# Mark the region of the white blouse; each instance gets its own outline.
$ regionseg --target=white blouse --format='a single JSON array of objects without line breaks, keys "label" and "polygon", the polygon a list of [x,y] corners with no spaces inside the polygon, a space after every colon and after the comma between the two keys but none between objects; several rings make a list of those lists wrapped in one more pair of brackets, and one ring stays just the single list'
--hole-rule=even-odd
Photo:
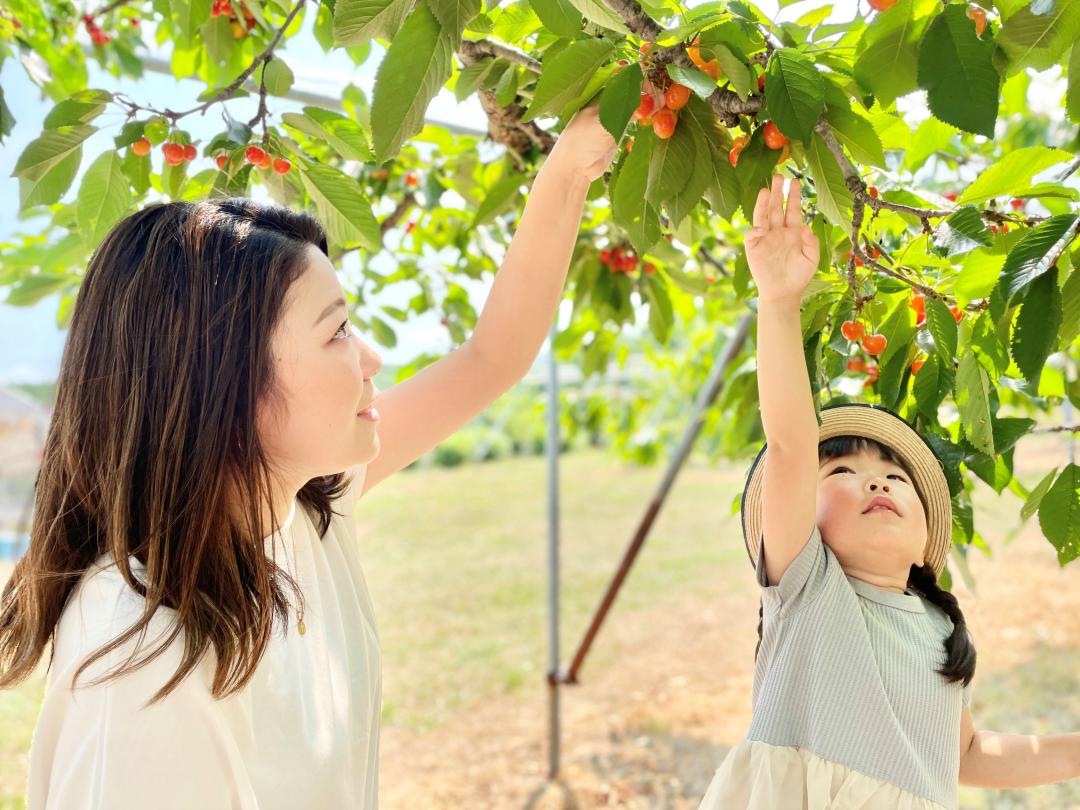
[{"label": "white blouse", "polygon": [[[161,809],[228,808],[358,808],[374,810],[378,803],[378,745],[381,699],[381,660],[372,604],[361,568],[355,521],[355,506],[365,470],[359,468],[351,488],[333,505],[336,512],[322,541],[310,516],[294,499],[289,516],[278,531],[264,540],[268,556],[276,543],[278,563],[294,576],[305,595],[305,635],[297,633],[297,613],[292,609],[284,638],[278,625],[253,678],[241,691],[217,701],[211,693],[215,657],[211,651],[172,693],[151,707],[142,707],[178,669],[185,637],[182,631],[163,653],[141,669],[95,687],[86,683],[157,643],[175,618],[173,609],[158,609],[141,644],[134,638],[83,672],[73,692],[70,678],[86,656],[131,626],[141,614],[143,599],[123,581],[112,558],[104,555],[82,577],[62,613],[54,643],[54,655],[30,751],[27,808]],[[146,570],[132,557],[132,570],[138,577]]]}]

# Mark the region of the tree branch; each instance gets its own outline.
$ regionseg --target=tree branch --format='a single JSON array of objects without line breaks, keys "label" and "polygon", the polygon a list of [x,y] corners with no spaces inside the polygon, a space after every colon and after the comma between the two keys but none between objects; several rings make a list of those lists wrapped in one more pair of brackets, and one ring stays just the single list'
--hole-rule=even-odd
[{"label": "tree branch", "polygon": [[542,67],[540,62],[519,51],[502,44],[486,39],[476,40],[477,41],[463,40],[458,49],[459,56],[465,64],[470,64],[486,57],[501,58],[526,68],[537,74],[541,73]]}]

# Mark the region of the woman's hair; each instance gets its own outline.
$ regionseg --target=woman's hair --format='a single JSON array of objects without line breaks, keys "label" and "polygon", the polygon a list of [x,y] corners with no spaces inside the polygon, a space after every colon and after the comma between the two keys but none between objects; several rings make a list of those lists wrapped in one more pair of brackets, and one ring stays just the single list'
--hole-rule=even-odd
[{"label": "woman's hair", "polygon": [[[946,661],[938,672],[946,678],[948,682],[963,681],[963,686],[967,686],[973,678],[976,662],[976,650],[966,627],[966,621],[956,597],[939,586],[933,567],[929,564],[918,566],[911,564],[907,585],[913,588],[948,615],[954,626],[952,633],[944,642]],[[828,438],[818,444],[819,463],[827,459],[837,458],[867,450],[876,451],[883,460],[897,464],[905,470],[923,506],[924,514],[928,514],[927,503],[924,495],[915,484],[915,477],[906,462],[888,446],[871,438],[847,435]],[[758,641],[755,650],[755,662],[761,645],[763,626],[763,602],[759,599]]]},{"label": "woman's hair", "polygon": [[[0,596],[0,689],[17,684],[33,672],[81,575],[103,554],[110,554],[123,578],[146,602],[140,621],[86,659],[74,676],[145,630],[158,606],[176,611],[175,621],[163,643],[144,658],[100,677],[95,684],[137,669],[161,654],[182,630],[185,634],[181,666],[150,702],[164,698],[187,676],[210,646],[217,656],[212,692],[218,699],[239,690],[251,679],[271,636],[275,617],[285,626],[288,608],[284,585],[303,603],[297,583],[266,555],[261,514],[271,503],[272,465],[256,433],[256,406],[278,409],[270,343],[291,285],[305,270],[308,245],[327,253],[325,232],[312,216],[242,198],[152,204],[117,223],[93,254],[79,291],[61,363],[54,408],[35,485],[35,505],[29,545]],[[350,483],[341,473],[311,480],[299,491],[300,506],[309,509],[324,536],[333,513],[331,503]],[[129,555],[145,566],[145,586],[133,575]]]}]

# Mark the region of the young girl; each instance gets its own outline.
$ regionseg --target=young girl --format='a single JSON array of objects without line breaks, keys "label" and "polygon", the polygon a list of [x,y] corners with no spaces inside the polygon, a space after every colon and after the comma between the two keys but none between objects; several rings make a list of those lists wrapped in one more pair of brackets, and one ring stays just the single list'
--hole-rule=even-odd
[{"label": "young girl", "polygon": [[742,501],[743,535],[762,590],[753,694],[753,719],[747,735],[726,755],[700,806],[704,810],[939,810],[956,807],[957,782],[982,787],[1023,787],[1080,777],[1080,734],[1039,738],[974,731],[968,705],[977,656],[956,598],[937,585],[951,541],[951,499],[942,466],[925,440],[894,412],[867,404],[823,407],[818,425],[802,345],[799,302],[818,262],[818,241],[801,219],[799,182],[792,179],[785,212],[780,175],[759,193],[746,243],[749,266],[759,290],[758,339],[760,405],[767,442],[751,468]]},{"label": "young girl", "polygon": [[52,640],[46,692],[30,750],[28,808],[376,808],[381,680],[379,645],[354,522],[355,499],[470,421],[526,373],[548,332],[564,283],[588,188],[614,157],[615,143],[590,107],[570,121],[541,170],[474,333],[463,346],[407,381],[378,395],[371,380],[381,368],[378,353],[350,331],[348,312],[322,229],[311,216],[242,199],[154,204],[120,222],[94,253],[80,290],[57,384],[57,400],[36,485],[36,506],[29,551],[18,563],[0,601],[0,688],[27,678]]}]

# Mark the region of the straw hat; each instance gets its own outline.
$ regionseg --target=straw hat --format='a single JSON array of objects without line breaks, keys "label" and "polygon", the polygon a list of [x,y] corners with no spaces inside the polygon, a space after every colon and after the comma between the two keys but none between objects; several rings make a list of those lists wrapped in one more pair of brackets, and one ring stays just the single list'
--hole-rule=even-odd
[{"label": "straw hat", "polygon": [[[852,435],[874,439],[886,445],[902,458],[912,472],[915,486],[926,502],[928,536],[925,559],[940,577],[951,544],[952,516],[950,491],[941,463],[928,443],[909,423],[887,408],[864,403],[827,406],[822,408],[818,442],[841,435]],[[745,544],[752,565],[756,568],[758,544],[762,529],[761,513],[764,466],[761,462],[767,452],[767,443],[759,453],[748,473],[741,504],[742,524]]]}]

